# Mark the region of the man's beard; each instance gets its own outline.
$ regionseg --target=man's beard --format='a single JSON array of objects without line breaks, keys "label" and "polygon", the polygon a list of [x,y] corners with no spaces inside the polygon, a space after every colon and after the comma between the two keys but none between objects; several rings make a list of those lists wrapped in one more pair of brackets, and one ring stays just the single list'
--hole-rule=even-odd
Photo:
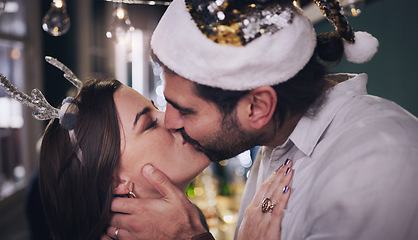
[{"label": "man's beard", "polygon": [[183,137],[186,141],[192,144],[197,151],[200,151],[207,155],[210,160],[214,162],[218,162],[222,160],[231,158],[237,155],[242,152],[258,145],[265,141],[269,136],[266,136],[266,134],[259,132],[251,134],[245,131],[241,126],[238,121],[235,111],[230,114],[224,117],[221,126],[220,130],[214,134],[213,138],[207,143],[203,146],[198,142],[188,136],[184,129],[180,130]]}]

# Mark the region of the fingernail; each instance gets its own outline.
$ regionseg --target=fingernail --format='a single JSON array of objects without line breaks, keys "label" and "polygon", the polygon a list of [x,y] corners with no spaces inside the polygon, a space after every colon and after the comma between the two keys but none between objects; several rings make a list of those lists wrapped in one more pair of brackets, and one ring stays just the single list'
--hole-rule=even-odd
[{"label": "fingernail", "polygon": [[290,187],[286,186],[283,188],[283,193],[287,193],[289,188]]},{"label": "fingernail", "polygon": [[286,172],[285,173],[286,176],[291,170],[291,168],[287,168]]},{"label": "fingernail", "polygon": [[287,158],[284,164],[284,165],[288,165],[290,161],[290,160],[291,159]]},{"label": "fingernail", "polygon": [[144,166],[143,169],[144,173],[150,176],[153,172],[154,171],[154,167],[152,165],[148,164]]}]

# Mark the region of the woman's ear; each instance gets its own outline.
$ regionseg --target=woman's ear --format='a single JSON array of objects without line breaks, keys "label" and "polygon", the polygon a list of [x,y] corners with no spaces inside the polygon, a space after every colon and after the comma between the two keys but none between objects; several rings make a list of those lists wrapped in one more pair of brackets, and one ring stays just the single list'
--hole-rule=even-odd
[{"label": "woman's ear", "polygon": [[270,121],[274,114],[277,103],[277,95],[274,89],[270,86],[262,86],[252,90],[249,94],[250,107],[249,112],[248,118],[250,126],[254,129],[259,129],[263,127]]},{"label": "woman's ear", "polygon": [[113,178],[114,194],[117,195],[124,195],[128,194],[130,190],[133,190],[133,182],[125,180],[122,179],[117,176],[114,176]]}]

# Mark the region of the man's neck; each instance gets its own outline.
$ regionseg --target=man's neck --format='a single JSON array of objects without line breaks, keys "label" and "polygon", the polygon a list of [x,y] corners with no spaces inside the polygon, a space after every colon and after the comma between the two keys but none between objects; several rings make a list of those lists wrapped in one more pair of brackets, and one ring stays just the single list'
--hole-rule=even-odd
[{"label": "man's neck", "polygon": [[[274,137],[270,141],[263,145],[271,147],[276,147],[280,145],[284,144],[297,125],[300,120],[303,116],[303,113],[298,115],[288,117],[284,120],[284,124],[280,128],[276,128],[275,129],[274,124],[270,124],[270,126],[269,127],[275,131]],[[326,82],[322,92],[324,93],[324,92],[338,84],[338,82],[334,81],[331,79],[326,78],[325,80]]]},{"label": "man's neck", "polygon": [[291,133],[292,133],[300,119],[301,119],[302,115],[298,115],[298,116],[291,117],[286,119],[283,124],[282,127],[278,128],[275,129],[275,134],[272,140],[265,144],[263,145],[271,147],[276,147],[283,144],[289,137]]}]

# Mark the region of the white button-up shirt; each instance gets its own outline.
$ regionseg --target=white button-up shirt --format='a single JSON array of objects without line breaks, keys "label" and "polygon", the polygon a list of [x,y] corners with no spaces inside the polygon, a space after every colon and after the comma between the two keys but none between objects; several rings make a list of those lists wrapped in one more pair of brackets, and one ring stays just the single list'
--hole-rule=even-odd
[{"label": "white button-up shirt", "polygon": [[293,160],[294,175],[290,186],[292,191],[282,222],[281,240],[317,239],[383,240],[418,239],[418,119],[394,103],[378,97],[368,95],[366,90],[367,74],[347,75],[351,78],[328,90],[326,98],[314,117],[304,116],[284,144],[275,148],[262,147],[252,168],[244,193],[240,210],[237,229],[241,223],[246,209],[262,182],[288,158]]}]

